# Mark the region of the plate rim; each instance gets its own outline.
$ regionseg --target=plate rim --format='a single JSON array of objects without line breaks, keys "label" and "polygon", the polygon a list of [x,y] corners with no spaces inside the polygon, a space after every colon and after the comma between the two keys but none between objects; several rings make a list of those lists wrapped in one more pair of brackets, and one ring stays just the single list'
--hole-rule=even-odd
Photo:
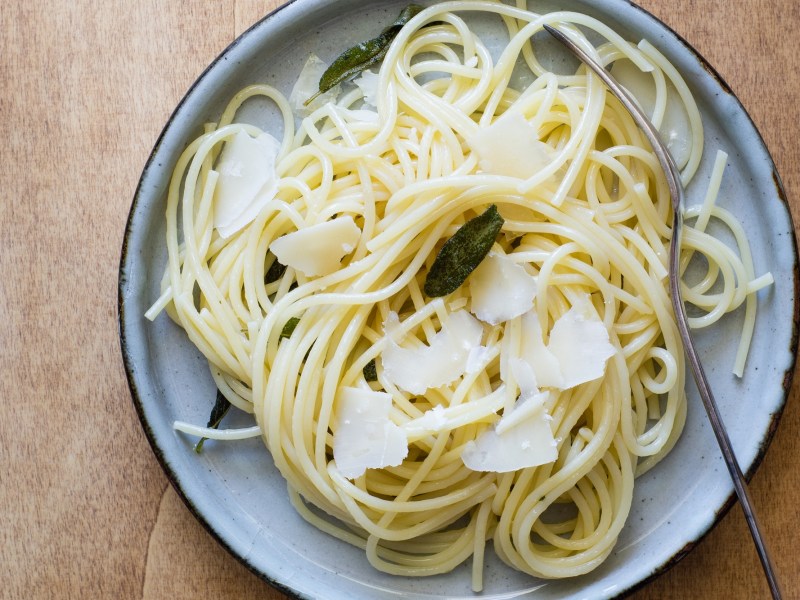
[{"label": "plate rim", "polygon": [[[137,183],[127,218],[120,252],[117,293],[117,321],[121,355],[132,402],[148,443],[168,481],[193,516],[220,546],[255,575],[290,598],[304,599],[313,598],[288,586],[258,567],[236,551],[221,533],[195,504],[181,485],[178,475],[167,460],[159,441],[145,415],[144,403],[139,393],[127,339],[125,326],[127,273],[131,258],[129,243],[133,228],[133,223],[147,174],[153,167],[160,147],[181,109],[212,70],[237,46],[254,31],[289,7],[304,0],[289,0],[256,21],[223,49],[202,71],[193,81],[170,114],[150,151]],[[798,343],[800,336],[800,259],[795,225],[785,189],[771,153],[758,127],[744,105],[730,86],[711,63],[679,33],[648,10],[630,0],[605,0],[604,5],[621,4],[638,11],[667,32],[689,52],[703,68],[731,98],[751,125],[764,156],[768,159],[777,196],[783,206],[792,229],[791,239],[793,291],[792,329],[788,351],[792,359],[783,374],[781,399],[770,419],[769,424],[751,464],[744,474],[748,483],[762,463],[775,435],[788,401],[798,361]],[[643,588],[675,566],[699,544],[721,521],[736,502],[736,494],[732,491],[703,530],[667,559],[649,575],[615,594],[617,598],[625,597]]]}]

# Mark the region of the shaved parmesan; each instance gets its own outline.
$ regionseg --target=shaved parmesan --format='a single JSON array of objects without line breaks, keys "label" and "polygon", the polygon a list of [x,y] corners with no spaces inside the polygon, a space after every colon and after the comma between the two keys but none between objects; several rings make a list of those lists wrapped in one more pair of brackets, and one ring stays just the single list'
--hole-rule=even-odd
[{"label": "shaved parmesan", "polygon": [[521,315],[531,309],[536,292],[536,280],[521,265],[504,255],[491,252],[469,276],[471,303],[471,312],[484,322],[495,325]]},{"label": "shaved parmesan", "polygon": [[[667,81],[666,87],[668,96],[662,122],[658,128],[662,139],[666,144],[672,155],[678,168],[684,167],[690,158],[692,145],[692,138],[690,120],[684,104],[677,98],[678,94],[673,85]],[[629,60],[618,60],[612,66],[611,73],[635,98],[648,116],[653,116],[657,97],[656,86],[653,76],[643,72]]]},{"label": "shaved parmesan", "polygon": [[319,83],[322,76],[329,66],[314,54],[310,54],[289,96],[289,103],[295,114],[304,118],[327,103],[335,101],[341,89],[337,86],[315,98],[308,106],[304,105],[306,101],[319,91]]},{"label": "shaved parmesan", "polygon": [[538,386],[564,389],[564,381],[559,361],[548,348],[543,341],[542,329],[536,311],[532,310],[522,316],[522,330],[521,357],[532,369]]},{"label": "shaved parmesan", "polygon": [[365,104],[377,107],[379,88],[379,74],[369,70],[364,70],[361,76],[354,80],[355,85],[360,89],[363,95],[363,100]]},{"label": "shaved parmesan", "polygon": [[530,366],[537,386],[565,390],[601,377],[605,371],[607,361],[617,351],[610,342],[608,332],[592,305],[588,294],[576,302],[569,311],[556,321],[550,333],[549,344],[544,344],[541,327],[535,309],[522,316],[522,340],[519,358],[511,358],[509,365],[522,391],[523,384],[530,386],[532,380],[523,363]]},{"label": "shaved parmesan", "polygon": [[538,393],[538,383],[535,374],[535,372],[530,364],[521,358],[512,358],[509,362],[510,369],[513,376],[516,381],[522,396],[529,396]]},{"label": "shaved parmesan", "polygon": [[502,473],[537,466],[555,461],[558,455],[557,446],[550,424],[551,418],[543,406],[549,394],[542,393],[520,400],[510,412],[499,420],[493,429],[485,431],[474,440],[465,444],[461,457],[465,465],[473,471],[488,471]]},{"label": "shaved parmesan", "polygon": [[428,388],[436,388],[453,382],[465,373],[471,350],[480,345],[483,329],[480,323],[466,311],[462,310],[450,314],[440,330],[431,340],[430,346],[424,344],[414,347],[401,347],[391,336],[392,325],[397,322],[397,316],[393,313],[384,325],[384,329],[389,337],[389,341],[381,356],[385,376],[397,386],[413,394],[423,394]]},{"label": "shaved parmesan", "polygon": [[465,369],[467,373],[475,373],[479,372],[485,368],[488,362],[491,351],[487,346],[479,345],[470,349]]},{"label": "shaved parmesan", "polygon": [[567,313],[557,320],[551,332],[548,347],[559,363],[564,380],[562,389],[568,389],[583,383],[597,379],[604,374],[607,360],[617,351],[609,341],[608,331],[596,312],[587,295],[580,301],[575,303]]},{"label": "shaved parmesan", "polygon": [[226,142],[221,154],[217,168],[219,176],[215,192],[214,213],[214,226],[223,238],[228,238],[254,220],[263,206],[274,198],[277,192],[277,178],[275,166],[281,143],[268,133],[263,133],[255,138],[240,130],[233,138]]},{"label": "shaved parmesan", "polygon": [[521,113],[514,111],[504,114],[487,127],[482,129],[469,140],[470,146],[478,154],[480,167],[484,172],[526,179],[534,175],[551,162],[552,149],[538,139],[538,130],[528,122]]},{"label": "shaved parmesan", "polygon": [[380,468],[400,465],[408,453],[408,444],[405,432],[390,420],[389,414],[393,400],[389,394],[356,388],[344,387],[339,392],[336,415],[337,419],[337,427],[333,437],[333,454],[338,470],[345,478],[354,479],[364,474],[368,468]]},{"label": "shaved parmesan", "polygon": [[339,269],[342,258],[352,252],[357,244],[361,231],[349,215],[307,227],[285,235],[272,242],[269,248],[275,255],[280,263],[293,268],[310,277],[326,275]]}]

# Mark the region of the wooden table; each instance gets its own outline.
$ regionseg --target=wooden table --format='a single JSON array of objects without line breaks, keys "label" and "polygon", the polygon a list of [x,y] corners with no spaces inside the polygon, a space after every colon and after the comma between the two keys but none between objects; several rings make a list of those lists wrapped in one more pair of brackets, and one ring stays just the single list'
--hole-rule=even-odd
[{"label": "wooden table", "polygon": [[[0,596],[6,598],[283,598],[219,547],[191,516],[167,482],[146,441],[132,405],[120,358],[116,309],[117,269],[124,226],[138,177],[165,120],[197,75],[233,38],[282,1],[274,0],[175,1],[4,0],[0,6],[0,113],[8,138],[0,146],[0,240],[0,369]],[[639,0],[704,54],[737,93],[761,131],[781,173],[796,222],[800,208],[800,129],[797,109],[800,90],[797,30],[800,26],[800,6],[793,0]],[[763,598],[767,591],[740,510],[736,506],[686,559],[635,597],[640,598]],[[789,599],[800,598],[798,517],[800,501],[798,381],[771,448],[751,487]]]}]

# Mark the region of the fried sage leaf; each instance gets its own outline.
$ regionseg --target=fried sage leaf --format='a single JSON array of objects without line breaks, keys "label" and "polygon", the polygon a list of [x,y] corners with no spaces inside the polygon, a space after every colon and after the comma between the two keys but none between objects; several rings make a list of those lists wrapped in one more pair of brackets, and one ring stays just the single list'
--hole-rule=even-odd
[{"label": "fried sage leaf", "polygon": [[428,272],[424,286],[424,293],[430,297],[438,297],[447,295],[459,288],[470,274],[483,260],[489,252],[504,222],[495,205],[491,205],[485,212],[462,225],[454,235],[446,241]]},{"label": "fried sage leaf", "polygon": [[376,362],[374,358],[365,365],[362,371],[365,378],[367,382],[376,381],[378,380]]},{"label": "fried sage leaf", "polygon": [[[216,429],[219,425],[221,421],[230,409],[232,405],[218,389],[217,392],[216,399],[206,427]],[[207,438],[203,437],[197,443],[194,447],[195,452],[201,453],[203,445]]]},{"label": "fried sage leaf", "polygon": [[296,317],[292,317],[287,321],[282,330],[280,334],[279,339],[290,338],[294,331],[297,325],[300,321],[300,318]]},{"label": "fried sage leaf", "polygon": [[281,264],[276,258],[270,265],[265,275],[264,283],[267,284],[273,283],[279,280],[284,274],[288,266]]},{"label": "fried sage leaf", "polygon": [[358,44],[343,52],[321,76],[319,84],[319,91],[308,99],[305,103],[306,107],[316,98],[334,87],[382,61],[394,39],[406,23],[424,9],[420,5],[411,4],[402,10],[396,20],[382,31],[377,37]]}]

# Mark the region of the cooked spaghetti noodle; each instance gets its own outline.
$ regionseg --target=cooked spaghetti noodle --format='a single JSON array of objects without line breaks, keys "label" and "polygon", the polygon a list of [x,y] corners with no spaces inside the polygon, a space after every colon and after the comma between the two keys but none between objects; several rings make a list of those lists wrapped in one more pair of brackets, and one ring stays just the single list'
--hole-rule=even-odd
[{"label": "cooked spaghetti noodle", "polygon": [[[187,147],[174,169],[166,213],[169,262],[151,318],[165,308],[207,359],[220,392],[237,408],[253,413],[258,427],[236,433],[177,425],[192,434],[234,439],[261,433],[299,513],[316,527],[364,549],[371,564],[388,573],[416,576],[447,572],[473,556],[473,588],[480,591],[484,547],[490,539],[499,558],[520,571],[547,578],[568,577],[592,571],[611,552],[631,506],[635,477],[654,466],[676,444],[686,417],[684,359],[666,288],[671,209],[665,180],[645,139],[624,109],[586,69],[559,75],[542,66],[533,38],[546,22],[566,29],[607,63],[632,65],[653,87],[652,120],[659,128],[670,106],[679,105],[687,125],[681,140],[687,150],[679,161],[684,183],[692,181],[703,153],[702,123],[688,88],[668,61],[646,42],[633,46],[603,24],[585,15],[563,12],[540,15],[497,1],[441,2],[423,11],[400,31],[383,61],[377,81],[377,113],[368,111],[360,87],[351,87],[304,118],[296,132],[293,109],[279,90],[256,84],[235,95],[217,123]],[[518,469],[472,470],[464,456],[487,431],[501,439],[532,384],[518,365],[532,330],[544,348],[561,318],[579,306],[601,327],[611,351],[601,375],[571,386],[536,384],[556,447],[553,461]],[[684,267],[699,253],[707,267],[698,283],[684,286],[687,300],[704,312],[691,323],[702,328],[746,304],[744,333],[734,370],[742,374],[755,319],[755,291],[771,282],[770,276],[756,277],[744,233],[732,215],[715,204],[726,156],[719,154],[704,204],[687,212]],[[505,220],[489,256],[535,281],[535,298],[527,313],[479,321],[468,313],[476,302],[477,277],[440,299],[426,296],[423,285],[444,242],[493,204]],[[276,153],[274,190],[245,225],[223,236],[215,219],[221,197],[221,154],[239,136],[257,140],[261,130],[235,120],[241,105],[256,96],[271,99],[283,115],[282,139]],[[389,397],[387,420],[403,434],[408,450],[403,459],[346,476],[335,456],[348,420],[342,418],[343,389]],[[287,235],[332,222],[357,234],[333,269],[277,268],[275,242]],[[418,356],[419,372],[457,314],[477,330],[469,361],[445,378],[447,364],[429,369],[447,382],[428,382],[416,371],[399,376],[388,355]],[[488,129],[512,117],[535,133],[539,157],[528,173],[492,161],[494,149],[481,147]],[[509,40],[497,55],[467,25],[474,12],[488,13],[506,26]],[[711,218],[731,228],[738,248],[732,249],[704,231]],[[531,83],[515,88],[521,69]],[[595,51],[585,35],[604,41]],[[368,382],[365,369],[373,365],[376,379]]]}]

